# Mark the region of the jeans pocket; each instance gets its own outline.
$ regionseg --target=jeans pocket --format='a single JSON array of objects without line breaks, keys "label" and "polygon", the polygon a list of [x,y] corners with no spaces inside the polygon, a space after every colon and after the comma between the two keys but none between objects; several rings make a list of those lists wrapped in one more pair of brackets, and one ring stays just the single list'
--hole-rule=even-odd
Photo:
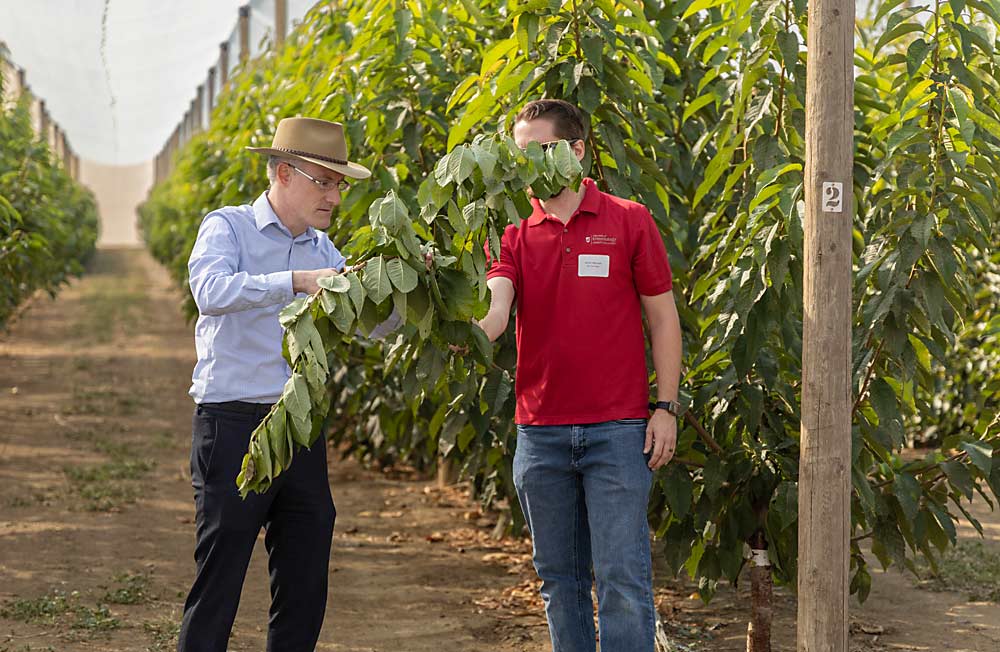
[{"label": "jeans pocket", "polygon": [[199,407],[196,412],[194,419],[191,456],[191,476],[193,485],[204,485],[208,481],[218,438],[219,430],[218,418]]}]

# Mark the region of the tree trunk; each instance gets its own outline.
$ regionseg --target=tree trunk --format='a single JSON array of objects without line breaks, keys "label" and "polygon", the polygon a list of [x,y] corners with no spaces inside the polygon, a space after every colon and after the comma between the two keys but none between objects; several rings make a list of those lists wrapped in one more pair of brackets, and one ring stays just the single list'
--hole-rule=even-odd
[{"label": "tree trunk", "polygon": [[437,486],[442,489],[448,486],[455,484],[458,480],[458,468],[451,459],[439,455],[437,467]]},{"label": "tree trunk", "polygon": [[768,557],[766,537],[762,531],[758,531],[750,538],[751,554],[750,566],[751,596],[751,620],[748,626],[746,650],[750,652],[771,652],[771,635],[773,586],[770,561]]}]

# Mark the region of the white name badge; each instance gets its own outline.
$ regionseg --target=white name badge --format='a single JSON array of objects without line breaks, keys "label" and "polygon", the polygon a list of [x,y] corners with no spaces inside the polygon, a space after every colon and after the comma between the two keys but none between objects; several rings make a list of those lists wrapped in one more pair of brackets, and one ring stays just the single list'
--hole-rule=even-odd
[{"label": "white name badge", "polygon": [[578,277],[600,277],[605,278],[609,277],[610,263],[610,259],[609,255],[581,254],[578,257]]}]

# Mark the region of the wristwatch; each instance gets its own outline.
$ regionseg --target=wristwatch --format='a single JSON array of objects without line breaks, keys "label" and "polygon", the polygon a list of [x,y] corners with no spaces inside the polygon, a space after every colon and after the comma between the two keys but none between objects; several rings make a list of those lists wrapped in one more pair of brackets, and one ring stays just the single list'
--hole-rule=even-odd
[{"label": "wristwatch", "polygon": [[683,413],[683,409],[681,405],[675,401],[659,401],[649,403],[649,410],[654,411],[657,409],[661,409],[665,410],[673,416],[678,417]]}]

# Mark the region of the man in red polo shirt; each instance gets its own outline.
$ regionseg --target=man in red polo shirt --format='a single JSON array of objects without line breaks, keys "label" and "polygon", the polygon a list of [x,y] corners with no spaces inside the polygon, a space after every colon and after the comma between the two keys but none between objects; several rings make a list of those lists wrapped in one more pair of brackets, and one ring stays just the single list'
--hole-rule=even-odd
[{"label": "man in red polo shirt", "polygon": [[[513,478],[532,535],[535,567],[540,579],[554,652],[592,652],[596,647],[592,613],[591,587],[596,576],[601,652],[654,652],[655,626],[647,506],[653,471],[671,460],[676,440],[677,394],[681,353],[680,325],[671,290],[672,279],[664,244],[649,211],[642,205],[601,192],[592,179],[585,179],[577,192],[569,188],[543,202],[533,198],[534,213],[518,227],[509,225],[502,236],[500,255],[487,274],[492,306],[479,325],[492,341],[506,330],[512,303],[517,300],[516,422],[518,435]],[[561,100],[540,100],[527,104],[515,119],[513,137],[518,146],[568,140],[580,160],[585,153],[583,116],[575,106]],[[650,412],[642,313],[647,317],[657,381],[657,408]]]}]

